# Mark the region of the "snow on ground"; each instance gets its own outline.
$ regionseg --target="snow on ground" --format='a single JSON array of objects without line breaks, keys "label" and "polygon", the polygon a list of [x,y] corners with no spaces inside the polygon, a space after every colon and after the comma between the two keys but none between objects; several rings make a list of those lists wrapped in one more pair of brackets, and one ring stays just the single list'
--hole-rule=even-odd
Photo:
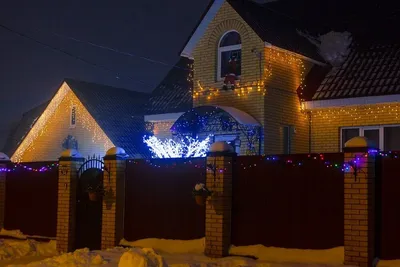
[{"label": "snow on ground", "polygon": [[35,235],[27,235],[23,234],[20,230],[7,230],[3,228],[1,229],[0,230],[0,236],[3,237],[11,237],[19,239],[37,238],[38,239],[47,239],[51,240],[52,239],[56,239],[53,237],[47,237]]},{"label": "snow on ground", "polygon": [[[203,254],[205,242],[204,238],[190,241],[155,239],[146,239],[130,242],[122,239],[121,244],[130,248],[119,247],[102,251],[90,251],[86,249],[81,249],[74,252],[55,256],[51,258],[56,252],[55,240],[48,243],[41,243],[30,240],[2,240],[0,247],[0,259],[19,257],[19,260],[9,261],[0,261],[0,267],[6,262],[11,266],[44,267],[50,266],[81,267],[97,266],[108,267],[128,267],[132,266],[139,267],[336,267],[343,266],[343,247],[326,250],[304,250],[267,247],[260,245],[236,247],[232,246],[230,253],[234,256],[218,259],[210,259]],[[400,267],[400,260],[396,261],[380,261],[378,267]],[[253,256],[259,258],[256,260],[244,256]]]},{"label": "snow on ground", "polygon": [[52,256],[56,255],[56,241],[51,241],[46,243],[42,242],[38,242],[33,240],[26,240],[4,239],[0,239],[0,260],[5,260],[19,258],[27,256]]},{"label": "snow on ground", "polygon": [[[277,262],[285,262],[308,263],[341,265],[344,260],[344,248],[342,247],[325,250],[310,250],[290,249],[267,247],[260,245],[256,245],[252,246],[240,246],[238,247],[232,246],[230,250],[230,255],[241,256],[253,256],[263,261],[279,263]],[[205,238],[187,241],[175,240],[153,239],[145,239],[133,242],[129,242],[123,239],[120,244],[124,246],[141,247],[151,247],[158,251],[171,254],[174,253],[179,253],[202,254],[204,250],[205,242]]]}]

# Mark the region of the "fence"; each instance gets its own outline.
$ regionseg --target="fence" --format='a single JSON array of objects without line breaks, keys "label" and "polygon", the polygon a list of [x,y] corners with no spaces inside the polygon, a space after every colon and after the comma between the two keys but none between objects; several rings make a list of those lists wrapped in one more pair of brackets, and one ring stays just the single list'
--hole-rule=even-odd
[{"label": "fence", "polygon": [[204,158],[190,160],[184,159],[142,160],[130,161],[127,165],[125,217],[125,238],[129,240],[136,240],[146,238],[183,239],[184,240],[195,239],[204,237],[205,229],[205,208],[196,206],[192,198],[191,191],[196,183],[205,183],[205,176],[206,170]]},{"label": "fence", "polygon": [[34,163],[27,163],[18,165],[13,171],[7,173],[6,184],[5,218],[4,225],[5,229],[20,229],[24,234],[31,235],[37,235],[47,237],[56,237],[57,213],[58,185],[58,169],[55,164],[53,169],[47,169],[55,162],[38,162]]},{"label": "fence", "polygon": [[377,210],[380,211],[381,220],[377,220],[381,229],[380,230],[380,257],[383,259],[400,259],[400,250],[398,245],[400,238],[400,164],[400,160],[397,156],[397,154],[393,154],[397,157],[383,157],[382,161],[380,182],[378,181],[380,185],[378,188],[381,201],[378,201]]},{"label": "fence", "polygon": [[235,175],[233,179],[232,241],[234,245],[247,245],[262,244],[266,246],[306,249],[322,249],[343,246],[344,194],[344,186],[343,173],[341,169],[343,165],[343,154],[307,155],[285,155],[277,157],[245,156],[236,158]]},{"label": "fence", "polygon": [[[283,155],[274,157],[248,156],[238,156],[234,162],[232,192],[232,226],[231,239],[234,246],[260,244],[277,247],[307,249],[325,249],[344,245],[344,209],[343,156],[342,152],[322,155]],[[205,208],[197,206],[192,198],[191,192],[195,183],[205,183],[206,163],[204,158],[190,159],[127,160],[126,170],[124,238],[131,241],[146,238],[182,239],[190,240],[205,237]],[[24,234],[56,237],[58,174],[58,167],[44,172],[29,170],[53,164],[48,162],[27,163],[6,174],[5,229],[20,229]],[[377,193],[376,220],[378,236],[377,244],[379,257],[383,259],[400,259],[400,252],[397,243],[400,238],[400,215],[398,211],[400,202],[400,184],[399,173],[400,159],[395,152],[378,160],[377,169]]]}]

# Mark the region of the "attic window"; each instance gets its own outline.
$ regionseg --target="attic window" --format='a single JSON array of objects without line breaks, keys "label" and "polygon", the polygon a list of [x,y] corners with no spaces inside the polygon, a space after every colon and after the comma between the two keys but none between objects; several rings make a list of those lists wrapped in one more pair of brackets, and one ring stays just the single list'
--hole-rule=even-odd
[{"label": "attic window", "polygon": [[76,125],[76,106],[72,106],[71,108],[70,119],[70,128],[74,128]]},{"label": "attic window", "polygon": [[217,80],[221,80],[225,78],[228,74],[233,74],[239,78],[241,74],[241,39],[239,33],[235,31],[230,31],[225,33],[220,40],[218,48],[218,61],[217,76]]}]

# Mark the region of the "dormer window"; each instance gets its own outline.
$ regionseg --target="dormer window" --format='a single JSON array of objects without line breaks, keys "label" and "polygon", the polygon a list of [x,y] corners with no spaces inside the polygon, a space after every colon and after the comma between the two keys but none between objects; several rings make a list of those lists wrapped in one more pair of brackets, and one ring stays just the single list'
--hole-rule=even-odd
[{"label": "dormer window", "polygon": [[235,31],[230,31],[225,33],[220,40],[218,48],[218,63],[217,76],[217,80],[222,80],[229,76],[234,76],[237,78],[239,78],[241,74],[241,39],[239,33]]},{"label": "dormer window", "polygon": [[75,128],[76,124],[76,106],[72,106],[70,112],[70,128]]}]

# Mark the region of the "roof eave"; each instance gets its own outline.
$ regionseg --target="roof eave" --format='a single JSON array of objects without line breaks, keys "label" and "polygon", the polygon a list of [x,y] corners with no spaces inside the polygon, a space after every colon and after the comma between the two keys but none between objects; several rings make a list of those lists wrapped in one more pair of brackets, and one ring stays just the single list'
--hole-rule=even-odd
[{"label": "roof eave", "polygon": [[370,96],[362,97],[346,98],[336,99],[316,100],[308,101],[304,102],[304,110],[310,110],[326,108],[333,108],[337,107],[338,108],[343,107],[354,106],[365,105],[384,104],[389,103],[400,102],[400,94],[396,94],[392,95]]},{"label": "roof eave", "polygon": [[183,49],[181,50],[180,54],[181,56],[193,59],[192,57],[192,53],[194,48],[206,30],[209,24],[215,16],[221,7],[225,0],[216,0],[212,1],[203,14],[194,30],[185,44]]},{"label": "roof eave", "polygon": [[313,59],[301,54],[293,52],[289,50],[284,49],[277,46],[275,46],[270,43],[266,41],[264,43],[265,47],[272,48],[279,50],[280,50],[283,52],[291,54],[294,56],[296,56],[302,59],[310,62],[317,65],[322,66],[327,66],[327,64],[317,60]]}]

